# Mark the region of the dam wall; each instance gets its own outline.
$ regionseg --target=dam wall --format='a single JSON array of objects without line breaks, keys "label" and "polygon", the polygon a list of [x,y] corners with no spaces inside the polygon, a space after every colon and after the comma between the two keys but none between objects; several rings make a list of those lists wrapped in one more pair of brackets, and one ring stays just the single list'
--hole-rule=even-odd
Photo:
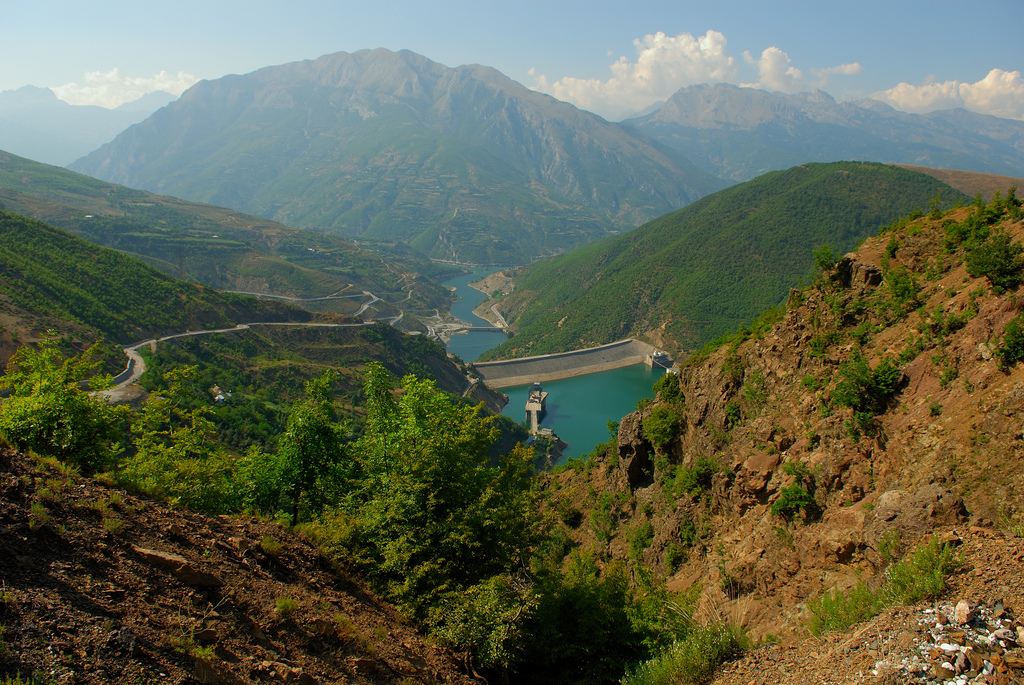
[{"label": "dam wall", "polygon": [[490,387],[495,389],[568,378],[632,365],[646,362],[649,355],[658,350],[654,346],[632,339],[627,339],[597,347],[574,351],[500,361],[476,363],[472,365],[478,375]]}]

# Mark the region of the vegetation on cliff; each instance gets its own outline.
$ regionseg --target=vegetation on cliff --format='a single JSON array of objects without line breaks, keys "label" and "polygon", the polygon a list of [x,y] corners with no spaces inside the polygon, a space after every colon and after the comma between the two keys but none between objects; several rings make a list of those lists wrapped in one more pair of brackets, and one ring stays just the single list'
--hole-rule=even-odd
[{"label": "vegetation on cliff", "polygon": [[796,636],[807,624],[823,630],[845,627],[894,602],[913,602],[937,593],[958,565],[950,548],[968,523],[1019,532],[1024,482],[1017,418],[1024,407],[1019,291],[1024,212],[1013,189],[991,201],[901,218],[837,263],[825,259],[813,285],[791,294],[783,311],[773,311],[768,324],[743,327],[692,356],[678,374],[658,383],[658,399],[621,420],[616,440],[547,480],[545,499],[570,539],[611,561],[660,574],[673,589],[703,581],[700,602],[746,624],[754,641]]}]

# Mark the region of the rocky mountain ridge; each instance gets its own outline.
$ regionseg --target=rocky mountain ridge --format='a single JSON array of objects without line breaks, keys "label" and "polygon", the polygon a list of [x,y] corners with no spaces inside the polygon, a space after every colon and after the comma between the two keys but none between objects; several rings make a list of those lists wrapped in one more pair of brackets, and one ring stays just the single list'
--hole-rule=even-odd
[{"label": "rocky mountain ridge", "polygon": [[707,172],[735,181],[744,181],[771,170],[787,168],[793,164],[851,159],[958,169],[1015,176],[1024,175],[1024,123],[957,109],[919,115],[899,111],[881,102],[869,99],[839,102],[820,90],[810,93],[787,94],[721,84],[700,84],[679,89],[657,112],[623,122],[646,133],[666,146],[680,150]]}]

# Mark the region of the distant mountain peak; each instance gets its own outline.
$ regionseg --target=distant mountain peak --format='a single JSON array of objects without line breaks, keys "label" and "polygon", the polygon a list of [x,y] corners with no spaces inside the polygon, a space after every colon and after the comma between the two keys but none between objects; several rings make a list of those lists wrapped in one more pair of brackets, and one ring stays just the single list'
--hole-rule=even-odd
[{"label": "distant mountain peak", "polygon": [[178,99],[103,148],[71,165],[75,170],[118,183],[243,210],[297,226],[340,231],[348,235],[406,242],[437,259],[477,263],[522,263],[544,255],[558,253],[607,234],[628,229],[724,186],[722,181],[698,169],[684,156],[654,144],[644,135],[529,89],[488,66],[472,65],[449,67],[407,50],[395,52],[380,48],[333,54],[197,83]]}]

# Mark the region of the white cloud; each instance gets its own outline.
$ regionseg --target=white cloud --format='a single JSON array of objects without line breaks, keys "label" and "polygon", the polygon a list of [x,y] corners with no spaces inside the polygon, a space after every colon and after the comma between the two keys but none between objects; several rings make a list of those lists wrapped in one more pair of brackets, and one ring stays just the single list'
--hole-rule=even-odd
[{"label": "white cloud", "polygon": [[1019,71],[1008,72],[998,68],[992,70],[982,79],[973,83],[958,81],[939,82],[931,78],[916,86],[903,82],[890,89],[873,94],[873,98],[883,101],[901,110],[918,113],[961,107],[977,112],[1005,118],[1024,120],[1024,82]]},{"label": "white cloud", "polygon": [[[709,29],[703,36],[695,37],[688,32],[672,37],[660,32],[634,40],[637,55],[634,61],[622,55],[609,66],[612,75],[608,80],[567,77],[553,81],[543,74],[529,73],[537,80],[533,88],[610,118],[614,118],[638,111],[659,100],[667,99],[682,87],[702,83],[739,83],[737,60],[728,53],[725,35]],[[764,50],[759,58],[752,57],[749,52],[742,53],[746,63],[757,70],[759,81],[743,85],[787,92],[796,92],[825,86],[832,75],[860,74],[862,67],[857,63],[810,70],[815,78],[807,79],[801,70],[791,65],[789,56],[774,45]]]},{"label": "white cloud", "polygon": [[161,90],[178,95],[200,79],[192,75],[179,71],[176,75],[163,71],[151,77],[131,77],[122,75],[117,67],[108,72],[93,71],[84,73],[84,86],[72,82],[50,89],[62,100],[74,105],[97,105],[109,108],[113,108],[136,99],[150,92]]},{"label": "white cloud", "polygon": [[612,116],[639,110],[658,100],[665,99],[683,86],[707,82],[734,82],[736,78],[736,60],[726,51],[726,40],[723,34],[710,30],[698,39],[686,32],[673,37],[660,32],[633,41],[637,54],[634,62],[623,55],[610,65],[612,77],[607,80],[567,77],[552,82],[544,74],[535,76],[537,82],[534,88],[575,104],[581,108]]}]

